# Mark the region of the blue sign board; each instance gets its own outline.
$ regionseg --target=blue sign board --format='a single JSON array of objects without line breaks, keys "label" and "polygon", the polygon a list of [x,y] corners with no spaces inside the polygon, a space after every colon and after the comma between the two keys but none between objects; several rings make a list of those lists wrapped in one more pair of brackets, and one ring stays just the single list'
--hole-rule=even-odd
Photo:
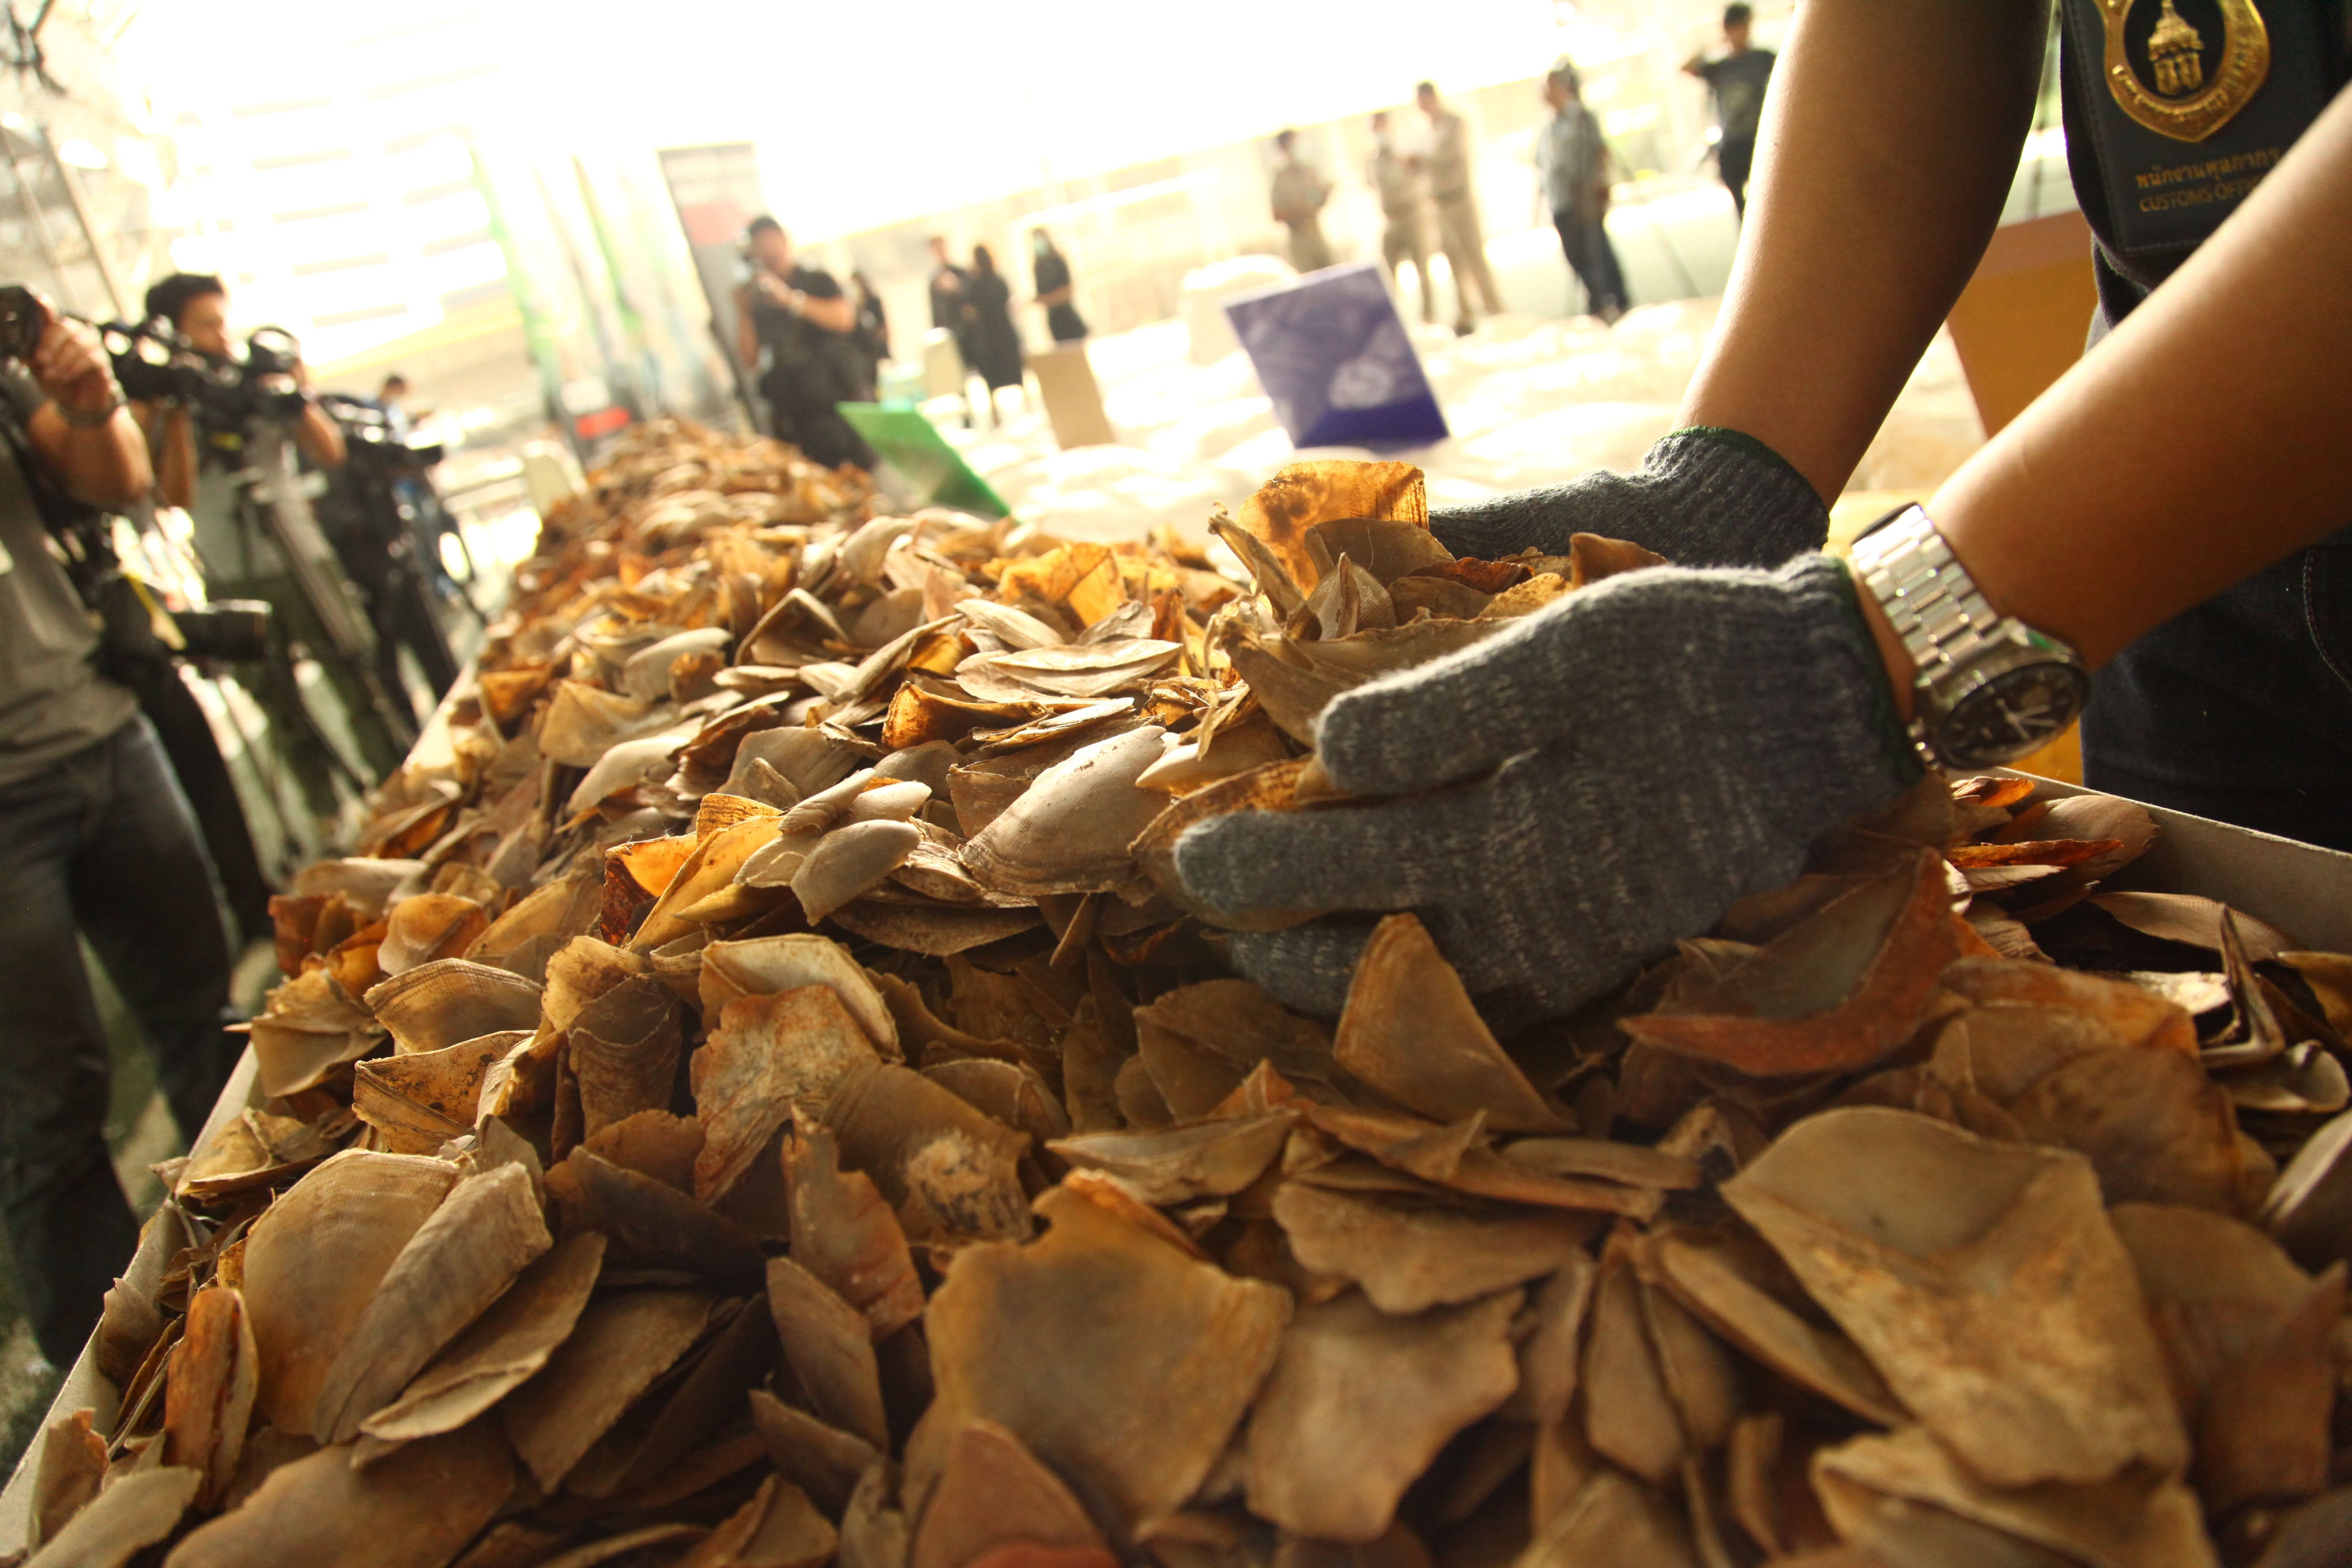
[{"label": "blue sign board", "polygon": [[1290,284],[1227,300],[1223,307],[1280,421],[1296,446],[1418,447],[1445,438],[1450,433],[1378,265],[1360,262],[1314,271]]}]

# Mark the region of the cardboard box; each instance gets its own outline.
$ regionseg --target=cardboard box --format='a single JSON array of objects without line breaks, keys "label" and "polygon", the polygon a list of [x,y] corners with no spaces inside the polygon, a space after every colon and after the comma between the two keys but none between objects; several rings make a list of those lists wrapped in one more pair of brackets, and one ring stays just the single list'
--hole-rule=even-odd
[{"label": "cardboard box", "polygon": [[[2105,889],[2200,893],[2267,921],[2310,950],[2352,953],[2352,856],[2156,806],[2147,806],[2158,825],[2158,837],[2147,854],[2100,885]],[[2080,785],[2036,777],[2035,799],[2096,794]]]},{"label": "cardboard box", "polygon": [[2096,303],[2091,231],[2079,211],[2068,211],[1998,228],[1977,269],[1948,316],[1948,326],[1987,437],[2000,430],[2081,357]]},{"label": "cardboard box", "polygon": [[1066,451],[1081,447],[1115,444],[1118,439],[1108,419],[1097,382],[1091,368],[1083,342],[1029,354],[1028,366],[1036,380],[1057,447]]}]

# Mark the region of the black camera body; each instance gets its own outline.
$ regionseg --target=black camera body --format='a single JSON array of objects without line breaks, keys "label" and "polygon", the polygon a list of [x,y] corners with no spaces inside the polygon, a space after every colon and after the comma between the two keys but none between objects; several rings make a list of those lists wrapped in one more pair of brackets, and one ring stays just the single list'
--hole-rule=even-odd
[{"label": "black camera body", "polygon": [[222,600],[202,608],[170,613],[183,646],[174,651],[186,658],[239,663],[257,662],[267,656],[273,609],[268,602],[253,600]]},{"label": "black camera body", "polygon": [[335,421],[345,439],[347,464],[370,476],[395,479],[420,477],[446,456],[443,444],[403,440],[396,432],[390,416],[376,404],[341,394],[326,393],[318,399],[320,407]]},{"label": "black camera body", "polygon": [[194,409],[215,429],[243,433],[259,417],[298,416],[308,402],[292,374],[299,358],[299,343],[283,329],[264,326],[250,335],[243,360],[207,354],[187,343],[174,327],[161,318],[142,323],[110,322],[100,331],[125,397],[138,401],[184,404]]}]

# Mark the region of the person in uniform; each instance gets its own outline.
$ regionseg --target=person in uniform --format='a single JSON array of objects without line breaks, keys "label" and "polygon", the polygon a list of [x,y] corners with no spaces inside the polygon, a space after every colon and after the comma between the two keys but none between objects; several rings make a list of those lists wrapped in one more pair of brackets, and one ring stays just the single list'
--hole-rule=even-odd
[{"label": "person in uniform", "polygon": [[1280,160],[1270,184],[1270,203],[1274,217],[1288,229],[1291,264],[1302,274],[1330,267],[1335,258],[1321,227],[1319,216],[1330,195],[1329,182],[1297,154],[1297,132],[1286,128],[1276,136],[1275,144]]},{"label": "person in uniform", "polygon": [[1433,83],[1424,80],[1416,86],[1416,102],[1429,121],[1430,144],[1424,159],[1441,247],[1449,262],[1457,297],[1456,332],[1466,335],[1473,327],[1471,294],[1475,287],[1482,310],[1492,315],[1503,308],[1486,254],[1482,224],[1474,195],[1469,132],[1461,116],[1444,107]]},{"label": "person in uniform", "polygon": [[1546,76],[1543,96],[1554,113],[1538,135],[1537,158],[1539,180],[1570,268],[1585,288],[1587,311],[1612,324],[1622,315],[1629,303],[1619,261],[1604,226],[1610,194],[1611,155],[1595,116],[1580,100],[1580,85],[1573,66],[1563,60]]},{"label": "person in uniform", "polygon": [[787,233],[773,216],[761,216],[746,227],[753,273],[738,290],[739,350],[746,365],[761,366],[758,386],[771,411],[772,434],[798,447],[811,460],[831,468],[846,464],[870,472],[879,462],[872,448],[838,411],[838,403],[850,399],[858,384],[856,308],[830,272],[797,261]]},{"label": "person in uniform", "polygon": [[1726,7],[1722,24],[1726,52],[1710,58],[1704,50],[1684,65],[1684,71],[1706,82],[1715,100],[1720,134],[1717,149],[1718,174],[1734,200],[1736,216],[1743,220],[1763,103],[1776,59],[1774,52],[1751,46],[1752,9],[1748,4],[1733,4]]},{"label": "person in uniform", "polygon": [[1373,114],[1370,124],[1376,148],[1370,164],[1370,182],[1379,197],[1383,216],[1382,251],[1384,265],[1393,276],[1408,259],[1413,268],[1423,322],[1434,322],[1434,295],[1429,273],[1429,248],[1422,180],[1418,160],[1397,147],[1391,136],[1386,110]]},{"label": "person in uniform", "polygon": [[1413,908],[1471,988],[1504,1019],[1565,1014],[1716,921],[1737,898],[1785,883],[1820,834],[1897,799],[1929,769],[1971,773],[2029,754],[2082,714],[2086,782],[2095,788],[2316,845],[2352,850],[2352,120],[2342,5],[2332,0],[2230,0],[2198,13],[2171,0],[2063,0],[2068,154],[2096,247],[2098,342],[1919,505],[1885,518],[1845,563],[1820,553],[1835,499],[1987,247],[2034,117],[2050,8],[2041,0],[1814,0],[1797,13],[1768,114],[1757,183],[1771,221],[1747,238],[1678,420],[1638,468],[1433,513],[1432,530],[1455,553],[1492,560],[1589,531],[1641,542],[1677,564],[1624,574],[1527,616],[1471,649],[1342,693],[1318,716],[1318,757],[1339,791],[1368,796],[1445,795],[1337,812],[1233,815],[1188,830],[1176,862],[1195,894],[1220,910],[1353,912],[1231,941],[1235,966],[1297,1006],[1336,1010],[1371,913]]}]

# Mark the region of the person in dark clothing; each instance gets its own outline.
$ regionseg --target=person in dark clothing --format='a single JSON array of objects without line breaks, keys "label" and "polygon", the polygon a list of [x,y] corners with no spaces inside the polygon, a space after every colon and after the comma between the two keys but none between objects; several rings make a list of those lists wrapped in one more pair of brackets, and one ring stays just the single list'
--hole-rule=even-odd
[{"label": "person in dark clothing", "polygon": [[950,260],[946,238],[934,235],[929,241],[934,263],[929,282],[933,329],[949,331],[955,344],[961,373],[958,384],[966,405],[965,426],[971,426],[971,403],[968,389],[970,377],[978,370],[973,342],[973,318],[967,291],[971,274]]},{"label": "person in dark clothing", "polygon": [[227,1025],[232,956],[219,892],[188,805],[133,694],[98,670],[99,639],[44,527],[58,507],[128,507],[153,483],[149,456],[94,332],[52,315],[28,363],[0,366],[12,455],[0,456],[0,840],[9,850],[0,860],[0,1212],[33,1334],[46,1360],[70,1365],[100,1316],[102,1295],[137,1247],[138,1222],[113,1170],[104,1135],[110,1094],[110,1050],[78,944],[85,935],[144,1032],[171,1113],[184,1139],[198,1135],[239,1051]]},{"label": "person in dark clothing", "polygon": [[1069,264],[1043,228],[1032,232],[1034,274],[1037,303],[1045,308],[1049,334],[1057,345],[1084,341],[1090,329],[1073,303],[1074,289]]},{"label": "person in dark clothing", "polygon": [[874,401],[877,395],[879,366],[889,359],[889,337],[887,313],[879,298],[861,268],[851,273],[852,300],[857,324],[854,337],[865,374],[857,401]]},{"label": "person in dark clothing", "polygon": [[435,703],[446,695],[459,675],[457,661],[438,616],[425,558],[429,553],[402,488],[423,472],[402,438],[406,427],[369,401],[331,394],[323,400],[347,430],[347,462],[331,473],[313,510],[347,574],[358,589],[375,633],[375,660],[379,682],[394,701],[414,713],[417,696],[409,687],[401,655],[404,648],[415,660]]},{"label": "person in dark clothing", "polygon": [[1761,110],[1777,56],[1771,51],[1752,47],[1749,40],[1752,23],[1752,8],[1747,4],[1732,4],[1724,12],[1723,31],[1727,52],[1710,60],[1703,51],[1685,63],[1683,70],[1706,81],[1714,95],[1721,133],[1717,153],[1719,175],[1734,199],[1736,213],[1744,219],[1746,190],[1751,173]]},{"label": "person in dark clothing", "polygon": [[971,320],[967,294],[971,273],[950,261],[945,237],[935,236],[928,241],[935,262],[929,282],[933,328],[948,330],[953,336],[967,373],[976,370],[971,340]]},{"label": "person in dark clothing", "polygon": [[879,461],[872,448],[839,413],[837,404],[853,398],[860,377],[856,362],[856,310],[831,273],[795,261],[787,233],[773,216],[755,217],[746,230],[753,275],[738,291],[739,350],[744,363],[761,367],[758,385],[770,409],[772,435],[799,447],[811,460],[831,468],[847,465],[870,471]]},{"label": "person in dark clothing", "polygon": [[992,395],[1002,387],[1023,388],[1025,364],[1018,332],[1011,318],[1009,284],[998,271],[990,250],[983,245],[975,245],[966,294],[971,320],[973,366],[984,379]]}]

